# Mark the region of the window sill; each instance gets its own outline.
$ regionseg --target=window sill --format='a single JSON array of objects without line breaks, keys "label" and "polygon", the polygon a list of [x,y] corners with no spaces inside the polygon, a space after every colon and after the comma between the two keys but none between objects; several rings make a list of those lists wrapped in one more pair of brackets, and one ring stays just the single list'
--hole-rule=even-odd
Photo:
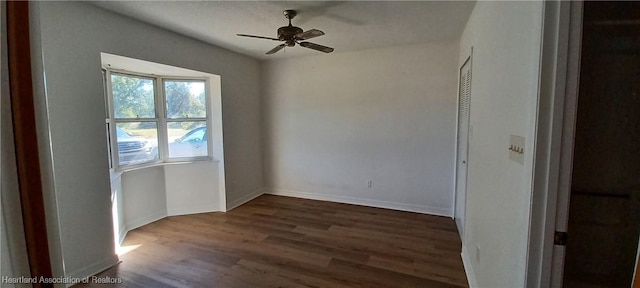
[{"label": "window sill", "polygon": [[120,178],[123,173],[123,171],[115,171],[112,169],[110,169],[110,181],[113,182],[117,179]]},{"label": "window sill", "polygon": [[121,167],[111,172],[111,179],[112,181],[121,175],[126,172],[138,170],[143,169],[163,166],[174,165],[180,165],[200,163],[216,163],[220,162],[219,160],[210,158],[209,159],[187,160],[182,160],[166,162],[154,162],[128,167]]}]

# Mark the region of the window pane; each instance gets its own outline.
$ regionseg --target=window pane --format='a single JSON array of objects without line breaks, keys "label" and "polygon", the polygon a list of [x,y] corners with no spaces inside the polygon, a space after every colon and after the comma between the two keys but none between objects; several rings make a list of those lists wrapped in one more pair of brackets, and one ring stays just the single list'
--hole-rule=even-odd
[{"label": "window pane", "polygon": [[116,123],[116,133],[119,157],[120,166],[137,164],[152,161],[159,159],[158,152],[158,139],[157,122],[133,122],[129,123]]},{"label": "window pane", "polygon": [[165,81],[164,85],[166,101],[167,118],[206,118],[205,86],[205,81]]},{"label": "window pane", "polygon": [[123,75],[112,74],[111,76],[114,111],[115,118],[156,118],[154,98],[154,80],[145,78]]},{"label": "window pane", "polygon": [[189,122],[167,122],[168,129],[169,153],[169,158],[195,157],[208,156],[207,134],[206,121],[191,121]]}]

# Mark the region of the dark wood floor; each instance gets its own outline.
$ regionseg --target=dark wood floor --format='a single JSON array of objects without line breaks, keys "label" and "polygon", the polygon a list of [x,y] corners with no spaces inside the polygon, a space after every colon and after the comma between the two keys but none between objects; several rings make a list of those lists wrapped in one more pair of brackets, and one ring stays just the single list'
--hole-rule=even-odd
[{"label": "dark wood floor", "polygon": [[[121,263],[97,276],[121,277],[124,282],[116,287],[380,287],[468,287],[460,255],[461,243],[453,220],[449,218],[352,205],[268,195],[263,195],[227,213],[210,213],[169,217],[129,232],[122,246],[141,245],[136,249],[121,256]],[[92,287],[107,287],[101,284]]]}]

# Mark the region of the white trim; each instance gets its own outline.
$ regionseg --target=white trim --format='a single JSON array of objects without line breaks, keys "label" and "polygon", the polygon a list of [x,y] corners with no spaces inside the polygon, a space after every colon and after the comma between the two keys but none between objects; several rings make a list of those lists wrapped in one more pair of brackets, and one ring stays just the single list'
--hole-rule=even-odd
[{"label": "white trim", "polygon": [[475,288],[479,287],[477,283],[477,280],[471,263],[471,259],[469,258],[469,254],[467,251],[466,246],[463,246],[461,255],[465,272],[468,280],[469,287],[471,288]]},{"label": "white trim", "polygon": [[260,189],[257,189],[251,193],[241,198],[231,202],[227,204],[226,209],[227,207],[226,211],[229,211],[242,205],[264,194],[264,189],[262,188],[258,188]]},{"label": "white trim", "polygon": [[566,231],[567,221],[566,215],[569,197],[568,193],[571,180],[571,168],[577,92],[579,85],[580,44],[582,21],[582,1],[560,2],[551,1],[543,3],[543,24],[537,114],[534,153],[534,163],[530,219],[528,237],[525,282],[526,287],[562,287],[564,249],[553,244],[554,231]]},{"label": "white trim", "polygon": [[221,211],[217,209],[216,205],[201,205],[203,206],[195,207],[185,207],[169,209],[167,211],[168,216],[174,216],[185,215],[193,214],[206,213],[213,212],[217,212]]},{"label": "white trim", "polygon": [[127,234],[129,230],[127,230],[127,226],[123,224],[119,228],[119,234],[118,245],[122,245],[123,242],[126,237]]},{"label": "white trim", "polygon": [[123,173],[122,171],[112,171],[114,170],[110,171],[110,182],[113,182],[117,180],[120,181]]},{"label": "white trim", "polygon": [[381,208],[412,212],[442,216],[452,217],[453,213],[453,208],[443,208],[420,205],[394,202],[384,201],[372,199],[366,199],[343,196],[314,193],[271,188],[265,190],[264,194],[278,195],[316,200],[327,201],[350,204],[367,206]]},{"label": "white trim", "polygon": [[162,211],[147,216],[141,217],[132,221],[126,221],[125,219],[126,227],[126,231],[129,231],[140,227],[151,223],[162,219],[168,216],[167,212],[166,211]]},{"label": "white trim", "polygon": [[123,167],[117,169],[112,173],[124,173],[137,170],[156,167],[174,165],[194,164],[203,163],[219,163],[220,161],[216,159],[211,157],[207,157],[206,159],[193,159],[181,161],[161,162],[146,162],[139,165],[134,165]]},{"label": "white trim", "polygon": [[[168,209],[165,213],[164,211],[151,215],[133,220],[134,221],[125,221],[125,225],[120,226],[119,235],[119,244],[122,244],[128,232],[132,230],[146,225],[151,223],[165,218],[169,216],[174,216],[194,214],[216,212],[220,212],[220,210],[214,207],[210,207],[213,205],[208,205],[195,208],[182,208]],[[254,197],[248,200],[256,198]]]},{"label": "white trim", "polygon": [[[69,278],[73,278],[82,279],[95,275],[112,267],[120,262],[117,256],[114,253],[113,257],[109,257],[108,259],[104,259],[89,265],[86,265],[82,268],[66,275],[65,276]],[[65,287],[69,287],[78,283],[66,283]]]}]

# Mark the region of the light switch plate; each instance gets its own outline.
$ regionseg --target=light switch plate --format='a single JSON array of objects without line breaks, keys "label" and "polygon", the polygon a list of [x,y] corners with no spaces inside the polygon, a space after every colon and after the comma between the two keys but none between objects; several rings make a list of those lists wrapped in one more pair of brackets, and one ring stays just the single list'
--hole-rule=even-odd
[{"label": "light switch plate", "polygon": [[525,141],[524,137],[514,135],[510,135],[509,147],[508,148],[509,154],[509,158],[512,160],[521,164],[524,164]]}]

